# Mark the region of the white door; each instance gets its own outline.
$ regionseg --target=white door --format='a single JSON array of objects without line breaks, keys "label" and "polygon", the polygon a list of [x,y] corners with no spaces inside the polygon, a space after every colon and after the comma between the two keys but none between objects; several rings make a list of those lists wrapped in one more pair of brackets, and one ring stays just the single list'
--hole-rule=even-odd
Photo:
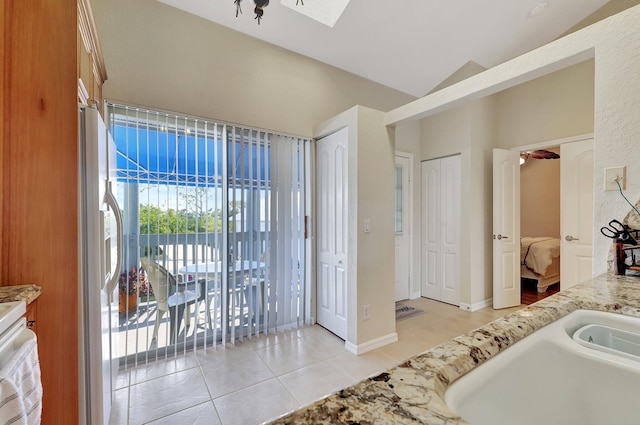
[{"label": "white door", "polygon": [[347,236],[348,203],[347,182],[348,175],[347,160],[348,129],[345,128],[333,134],[318,140],[316,144],[317,195],[317,323],[346,341],[347,331]]},{"label": "white door", "polygon": [[592,252],[594,165],[593,139],[580,141],[562,144],[560,153],[561,161],[561,290],[565,289],[592,277]]},{"label": "white door", "polygon": [[441,223],[442,281],[441,295],[440,300],[444,302],[456,305],[460,305],[460,259],[461,183],[461,158],[459,154],[441,159],[441,214],[440,219]]},{"label": "white door", "polygon": [[426,297],[456,305],[460,303],[459,267],[460,237],[461,167],[460,155],[422,162],[422,227],[423,231],[422,246],[422,295]]},{"label": "white door", "polygon": [[398,301],[410,298],[410,233],[409,206],[411,167],[410,157],[396,155],[395,160],[395,300]]},{"label": "white door", "polygon": [[494,149],[493,154],[493,309],[500,309],[520,305],[521,297],[520,274],[520,177],[519,152],[510,150]]},{"label": "white door", "polygon": [[440,216],[441,212],[440,201],[440,160],[430,160],[422,163],[422,228],[423,232],[422,245],[422,296],[438,300],[440,299],[440,283],[442,280],[442,271],[439,266],[441,263],[441,235]]}]

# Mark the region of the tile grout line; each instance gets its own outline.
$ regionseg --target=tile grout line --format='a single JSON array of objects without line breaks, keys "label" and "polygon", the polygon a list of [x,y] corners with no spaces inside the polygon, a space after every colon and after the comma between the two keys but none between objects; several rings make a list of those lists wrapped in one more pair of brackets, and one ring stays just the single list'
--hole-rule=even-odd
[{"label": "tile grout line", "polygon": [[205,384],[205,386],[209,395],[209,401],[212,405],[220,423],[222,424],[222,419],[218,410],[216,406],[208,383],[204,374],[204,372],[202,369],[202,365],[198,365],[198,368],[200,372],[201,377],[203,380]]}]

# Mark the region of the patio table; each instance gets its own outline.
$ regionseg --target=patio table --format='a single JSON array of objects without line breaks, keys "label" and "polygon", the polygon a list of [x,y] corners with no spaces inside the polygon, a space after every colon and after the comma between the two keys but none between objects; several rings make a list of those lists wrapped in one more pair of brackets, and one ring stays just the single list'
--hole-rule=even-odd
[{"label": "patio table", "polygon": [[[178,271],[183,277],[192,276],[196,279],[200,278],[215,277],[219,278],[223,267],[221,261],[214,261],[216,262],[196,263],[181,267]],[[264,268],[266,264],[258,261],[253,261],[243,260],[234,262],[233,267],[229,267],[229,273],[237,272],[238,273],[243,273],[255,270],[260,270]]]},{"label": "patio table", "polygon": [[[262,301],[262,285],[264,280],[259,277],[266,264],[264,262],[243,260],[234,262],[234,263],[228,270],[229,275],[235,274],[234,284],[229,284],[229,293],[237,292],[238,295],[242,289],[244,297],[248,300],[248,292],[252,287],[255,292],[254,298],[257,302],[261,315],[263,310]],[[213,280],[220,282],[223,266],[221,261],[197,263],[184,266],[178,269],[178,273],[181,275],[183,280],[196,280],[205,279],[208,281]],[[246,279],[253,280],[253,282],[243,285]],[[219,285],[209,289],[220,290]],[[211,322],[209,314],[209,321],[211,327]],[[237,304],[241,304],[238,299]]]}]

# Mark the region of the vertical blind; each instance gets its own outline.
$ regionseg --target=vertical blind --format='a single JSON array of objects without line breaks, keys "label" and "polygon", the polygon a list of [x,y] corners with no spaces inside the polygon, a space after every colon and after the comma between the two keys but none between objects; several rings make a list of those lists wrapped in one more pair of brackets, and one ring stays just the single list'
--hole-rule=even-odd
[{"label": "vertical blind", "polygon": [[[108,104],[107,115],[110,130],[116,145],[116,173],[118,196],[124,219],[125,260],[124,283],[133,272],[137,296],[137,306],[127,298],[120,318],[119,335],[119,352],[125,364],[169,355],[179,351],[254,337],[264,333],[286,330],[304,324],[306,308],[305,250],[306,150],[310,141],[303,138],[125,105]],[[178,312],[184,308],[183,318]]]}]

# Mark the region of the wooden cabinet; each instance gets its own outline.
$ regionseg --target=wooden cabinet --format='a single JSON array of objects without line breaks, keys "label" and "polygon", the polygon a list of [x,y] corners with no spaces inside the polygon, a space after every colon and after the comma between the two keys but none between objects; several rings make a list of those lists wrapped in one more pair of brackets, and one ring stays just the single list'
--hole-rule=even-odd
[{"label": "wooden cabinet", "polygon": [[[0,45],[0,83],[2,98],[0,105],[0,281],[4,285],[16,285],[31,282],[42,287],[42,293],[30,312],[37,315],[38,341],[43,390],[42,424],[79,424],[79,298],[78,253],[79,249],[78,214],[79,196],[78,121],[79,77],[85,85],[87,102],[94,98],[101,106],[102,84],[106,76],[99,52],[97,37],[89,36],[95,29],[89,18],[89,0],[1,0],[0,7],[3,35]],[[80,65],[80,45],[90,57],[90,65]]]},{"label": "wooden cabinet", "polygon": [[77,49],[78,101],[83,104],[97,106],[103,115],[103,105],[102,86],[107,77],[105,66],[90,5],[89,0],[77,0],[78,12]]}]

